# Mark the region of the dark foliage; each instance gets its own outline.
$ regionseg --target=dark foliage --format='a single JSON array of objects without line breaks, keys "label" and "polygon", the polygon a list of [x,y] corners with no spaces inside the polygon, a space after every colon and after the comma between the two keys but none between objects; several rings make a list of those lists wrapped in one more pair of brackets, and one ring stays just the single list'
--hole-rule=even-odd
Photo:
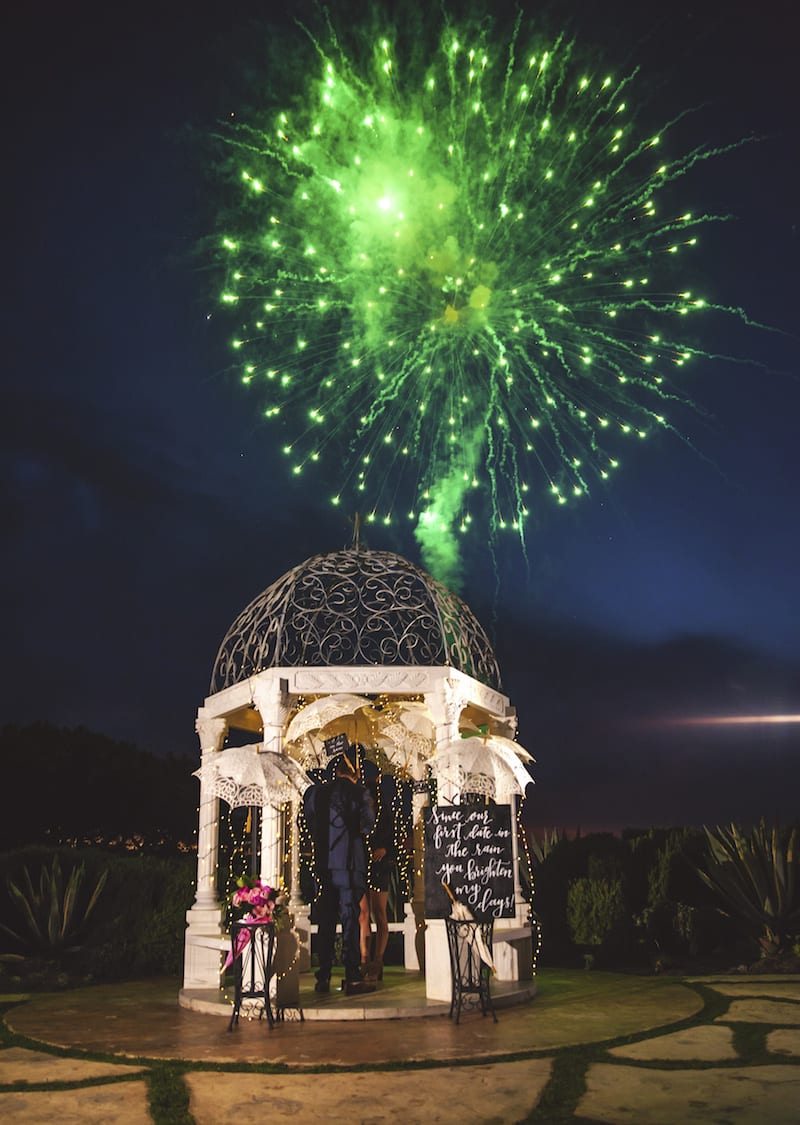
[{"label": "dark foliage", "polygon": [[106,883],[82,932],[80,948],[50,952],[47,958],[35,957],[40,952],[25,943],[5,937],[3,951],[25,959],[5,962],[7,975],[23,975],[28,985],[37,983],[28,979],[31,972],[65,983],[92,980],[110,980],[157,974],[178,974],[181,968],[186,914],[194,895],[195,860],[190,856],[155,857],[143,854],[119,855],[95,849],[59,849],[55,852],[41,846],[0,855],[0,924],[14,927],[17,905],[7,889],[9,879],[18,883],[26,867],[35,884],[42,869],[51,867],[55,857],[65,872],[83,865],[87,885],[94,886],[106,871]]},{"label": "dark foliage", "polygon": [[103,890],[107,877],[107,871],[102,872],[92,889],[85,887],[85,865],[76,863],[65,875],[57,854],[50,865],[39,866],[38,880],[32,879],[27,866],[23,866],[23,879],[18,883],[9,877],[6,886],[19,920],[15,930],[0,922],[0,931],[22,948],[33,948],[44,953],[56,953],[77,948]]},{"label": "dark foliage", "polygon": [[744,832],[735,825],[706,830],[708,849],[698,869],[699,876],[716,896],[724,913],[735,921],[746,935],[757,940],[764,956],[788,954],[796,943],[800,922],[800,858],[797,828],[789,830],[762,823]]},{"label": "dark foliage", "polygon": [[574,958],[574,950],[567,920],[567,899],[569,884],[576,880],[590,877],[590,863],[594,877],[600,877],[599,873],[604,870],[616,873],[624,868],[627,851],[623,842],[611,834],[594,834],[573,839],[562,838],[550,851],[542,864],[536,865],[533,874],[534,892],[533,907],[541,922],[543,930],[542,956],[545,963],[557,964]]},{"label": "dark foliage", "polygon": [[734,927],[720,912],[715,899],[697,873],[697,863],[705,851],[705,838],[699,830],[681,828],[625,831],[621,839],[607,833],[560,839],[534,867],[534,910],[543,928],[542,960],[543,964],[579,964],[583,953],[591,949],[595,965],[664,968],[677,963],[685,964],[711,958],[716,954],[736,960],[739,955]]},{"label": "dark foliage", "polygon": [[126,850],[173,851],[185,849],[195,840],[198,781],[190,775],[198,764],[191,758],[158,758],[128,745],[82,728],[64,729],[42,723],[23,727],[11,725],[0,728],[0,758],[3,774],[0,790],[0,850],[36,843],[90,845]]}]

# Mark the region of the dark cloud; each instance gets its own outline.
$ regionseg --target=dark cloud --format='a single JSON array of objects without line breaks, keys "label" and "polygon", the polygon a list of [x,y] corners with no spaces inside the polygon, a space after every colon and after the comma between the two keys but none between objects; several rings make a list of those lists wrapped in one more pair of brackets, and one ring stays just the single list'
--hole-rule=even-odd
[{"label": "dark cloud", "polygon": [[532,705],[521,707],[520,740],[537,757],[536,786],[527,814],[535,824],[614,828],[632,825],[719,822],[776,814],[789,821],[796,817],[796,794],[800,778],[800,725],[687,728],[668,721],[677,718],[800,713],[800,661],[789,662],[719,638],[686,636],[658,644],[638,644],[579,629],[567,630],[551,623],[501,638],[498,649],[505,653],[506,687],[518,700],[533,697]]}]

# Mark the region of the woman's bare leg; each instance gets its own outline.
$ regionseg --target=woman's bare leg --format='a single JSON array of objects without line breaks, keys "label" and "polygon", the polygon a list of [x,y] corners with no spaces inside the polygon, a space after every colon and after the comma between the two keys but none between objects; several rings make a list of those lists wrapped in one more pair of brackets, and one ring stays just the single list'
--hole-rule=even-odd
[{"label": "woman's bare leg", "polygon": [[371,891],[364,894],[359,904],[360,953],[361,963],[362,967],[366,965],[370,959],[371,934],[370,913],[370,900],[371,896],[374,892]]},{"label": "woman's bare leg", "polygon": [[380,968],[387,947],[389,934],[387,910],[388,898],[388,891],[376,891],[371,889],[369,892],[370,906],[376,925],[375,955],[374,961]]}]

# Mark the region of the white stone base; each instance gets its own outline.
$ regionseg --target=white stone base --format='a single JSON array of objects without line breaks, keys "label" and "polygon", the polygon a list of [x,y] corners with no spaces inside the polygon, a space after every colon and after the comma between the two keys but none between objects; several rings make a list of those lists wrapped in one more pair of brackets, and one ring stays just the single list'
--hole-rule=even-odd
[{"label": "white stone base", "polygon": [[493,934],[493,957],[497,979],[504,981],[523,981],[531,979],[533,968],[532,931],[530,926],[503,927],[495,923]]},{"label": "white stone base", "polygon": [[229,947],[229,938],[222,932],[222,912],[220,908],[202,908],[194,906],[187,913],[187,928],[185,938],[184,977],[184,989],[211,989],[219,987],[222,958]]},{"label": "white stone base", "polygon": [[429,919],[426,924],[425,937],[425,973],[426,995],[427,999],[451,1002],[452,984],[449,950],[444,919]]}]

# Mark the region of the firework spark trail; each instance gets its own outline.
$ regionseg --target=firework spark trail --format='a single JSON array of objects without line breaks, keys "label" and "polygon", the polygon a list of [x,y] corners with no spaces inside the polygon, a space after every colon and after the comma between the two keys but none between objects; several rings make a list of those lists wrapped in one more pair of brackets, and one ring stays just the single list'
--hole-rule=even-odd
[{"label": "firework spark trail", "polygon": [[675,211],[660,193],[725,146],[693,149],[669,162],[659,156],[664,138],[637,131],[626,102],[636,85],[635,73],[618,80],[575,62],[576,48],[563,38],[523,50],[520,19],[506,45],[496,45],[487,32],[462,33],[447,24],[428,64],[405,73],[388,37],[350,57],[328,27],[328,46],[307,32],[316,67],[296,108],[230,127],[221,138],[239,166],[239,218],[221,241],[227,279],[222,299],[243,317],[233,346],[242,361],[244,382],[263,391],[265,416],[285,422],[291,436],[283,448],[296,476],[327,460],[336,466],[335,505],[351,490],[371,521],[411,518],[433,572],[455,579],[459,567],[452,540],[487,502],[490,533],[509,526],[523,536],[531,492],[546,491],[558,505],[582,496],[617,468],[625,442],[671,426],[665,412],[671,400],[686,401],[670,384],[670,374],[704,352],[686,341],[686,316],[717,307],[674,283],[676,258],[697,243],[697,230],[724,217]]}]

